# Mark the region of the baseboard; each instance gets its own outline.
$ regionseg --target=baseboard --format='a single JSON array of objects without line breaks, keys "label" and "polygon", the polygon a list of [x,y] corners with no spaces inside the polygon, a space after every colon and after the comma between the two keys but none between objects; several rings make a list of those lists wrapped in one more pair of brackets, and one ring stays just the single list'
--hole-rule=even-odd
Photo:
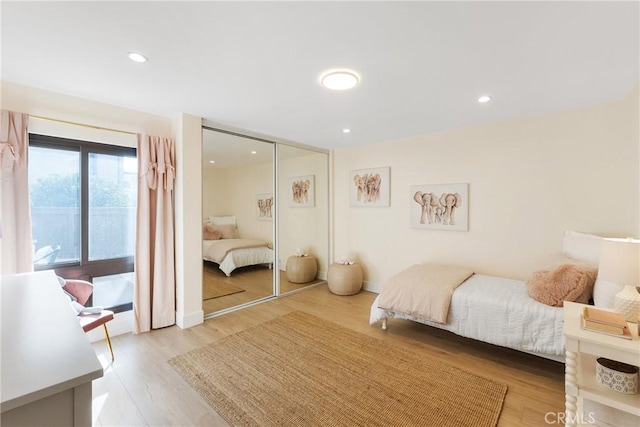
[{"label": "baseboard", "polygon": [[181,316],[176,312],[176,325],[182,329],[186,329],[197,325],[203,323],[204,319],[204,313],[201,309],[199,311],[191,313],[190,314]]},{"label": "baseboard", "polygon": [[377,283],[372,283],[365,281],[363,283],[363,289],[366,291],[368,291],[376,293],[380,293],[380,289],[381,289],[380,285]]}]

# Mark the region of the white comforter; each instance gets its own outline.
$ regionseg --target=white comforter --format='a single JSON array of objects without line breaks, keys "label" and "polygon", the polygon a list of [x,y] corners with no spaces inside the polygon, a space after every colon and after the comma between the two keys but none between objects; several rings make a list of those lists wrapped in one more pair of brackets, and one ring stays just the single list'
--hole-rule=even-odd
[{"label": "white comforter", "polygon": [[[237,268],[252,265],[267,264],[271,267],[274,259],[273,250],[265,246],[260,247],[255,247],[234,249],[228,252],[224,259],[219,264],[219,268],[224,272],[226,276],[230,276],[232,271]],[[216,244],[220,240],[203,240],[203,259],[218,263],[209,255],[212,246]]]},{"label": "white comforter", "polygon": [[396,313],[378,308],[378,297],[372,304],[369,323],[373,324],[386,317],[408,319],[450,331],[462,336],[479,340],[498,345],[532,353],[555,356],[550,358],[558,359],[564,356],[563,316],[562,308],[548,306],[538,302],[529,297],[524,282],[510,279],[474,274],[455,290],[451,303],[447,324],[440,324],[411,317],[400,313]]}]

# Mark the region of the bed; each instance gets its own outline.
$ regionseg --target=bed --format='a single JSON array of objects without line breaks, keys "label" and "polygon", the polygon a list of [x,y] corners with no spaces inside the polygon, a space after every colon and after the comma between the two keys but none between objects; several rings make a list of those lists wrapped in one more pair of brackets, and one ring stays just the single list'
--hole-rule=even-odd
[{"label": "bed", "polygon": [[218,264],[220,269],[229,277],[234,270],[241,267],[256,265],[265,265],[272,269],[274,257],[273,250],[269,242],[259,239],[245,239],[237,238],[236,218],[232,216],[224,217],[211,217],[204,223],[203,228],[202,255],[204,260]]},{"label": "bed", "polygon": [[[533,354],[557,361],[564,361],[565,354],[562,305],[565,300],[594,304],[599,307],[612,308],[613,296],[621,288],[596,277],[602,237],[565,230],[562,251],[546,269],[534,272],[526,281],[476,274],[469,270],[451,287],[446,289],[448,300],[444,316],[432,312],[434,304],[421,302],[436,299],[443,292],[441,283],[427,283],[441,278],[425,271],[428,265],[415,265],[394,276],[383,285],[382,290],[371,306],[370,315],[370,324],[382,323],[382,328],[387,330],[387,318],[406,319],[449,331],[461,336]],[[567,275],[563,280],[558,279],[557,274]],[[389,296],[391,288],[396,300]]]},{"label": "bed", "polygon": [[518,350],[559,361],[564,361],[564,341],[562,308],[549,306],[535,301],[529,296],[524,282],[510,279],[478,274],[474,274],[456,288],[452,296],[448,314],[448,322],[444,324],[389,310],[378,308],[379,295],[371,306],[370,317],[371,324],[382,321],[382,328],[387,329],[387,318],[396,318],[410,320],[453,332],[458,335]]}]

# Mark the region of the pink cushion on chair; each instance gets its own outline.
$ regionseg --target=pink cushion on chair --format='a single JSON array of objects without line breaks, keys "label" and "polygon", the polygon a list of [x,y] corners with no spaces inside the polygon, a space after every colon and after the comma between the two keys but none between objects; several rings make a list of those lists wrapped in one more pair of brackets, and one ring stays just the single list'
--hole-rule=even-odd
[{"label": "pink cushion on chair", "polygon": [[102,313],[90,314],[82,314],[78,316],[79,321],[82,328],[84,332],[87,332],[114,319],[114,312],[107,310],[102,310]]},{"label": "pink cushion on chair", "polygon": [[82,280],[69,279],[65,279],[65,283],[63,289],[75,297],[76,297],[78,304],[85,305],[93,292],[93,286],[90,282]]}]

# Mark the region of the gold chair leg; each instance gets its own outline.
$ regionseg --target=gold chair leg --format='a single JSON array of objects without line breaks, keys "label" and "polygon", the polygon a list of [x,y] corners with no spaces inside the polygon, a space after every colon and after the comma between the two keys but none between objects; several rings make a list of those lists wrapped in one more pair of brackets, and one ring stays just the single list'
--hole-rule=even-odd
[{"label": "gold chair leg", "polygon": [[107,328],[106,323],[103,324],[106,340],[110,351],[112,362],[114,361],[114,355],[111,342],[110,339]]}]

